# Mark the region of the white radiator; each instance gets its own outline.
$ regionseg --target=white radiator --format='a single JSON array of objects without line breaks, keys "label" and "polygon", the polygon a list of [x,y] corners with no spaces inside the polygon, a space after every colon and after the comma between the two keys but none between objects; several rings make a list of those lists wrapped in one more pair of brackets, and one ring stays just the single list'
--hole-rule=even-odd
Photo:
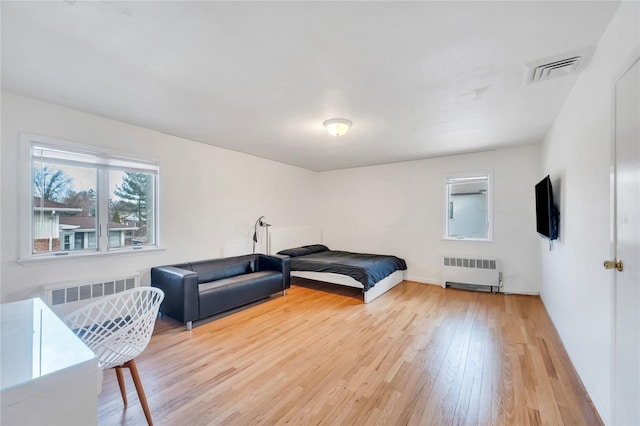
[{"label": "white radiator", "polygon": [[468,286],[493,291],[499,289],[501,280],[500,265],[499,259],[495,258],[460,256],[443,256],[443,276],[442,287],[455,286]]},{"label": "white radiator", "polygon": [[79,282],[68,282],[51,284],[43,286],[43,294],[45,302],[58,316],[63,316],[101,297],[121,292],[132,288],[139,287],[139,275],[135,274],[102,280],[90,280]]}]

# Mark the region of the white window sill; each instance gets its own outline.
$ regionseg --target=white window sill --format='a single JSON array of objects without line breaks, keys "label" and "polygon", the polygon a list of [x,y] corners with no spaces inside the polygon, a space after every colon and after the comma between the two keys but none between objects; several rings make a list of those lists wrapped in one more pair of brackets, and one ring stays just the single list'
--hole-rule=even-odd
[{"label": "white window sill", "polygon": [[68,252],[68,255],[51,255],[35,256],[27,258],[20,258],[16,261],[22,265],[27,266],[39,264],[54,263],[61,263],[81,261],[85,261],[94,258],[100,258],[118,256],[135,256],[147,254],[152,254],[164,251],[166,250],[161,247],[144,247],[140,249],[134,249],[116,250],[105,252],[86,252],[80,253]]},{"label": "white window sill", "polygon": [[449,237],[445,237],[444,236],[443,241],[453,241],[474,242],[482,242],[493,243],[494,241],[493,239],[485,238],[463,238]]}]

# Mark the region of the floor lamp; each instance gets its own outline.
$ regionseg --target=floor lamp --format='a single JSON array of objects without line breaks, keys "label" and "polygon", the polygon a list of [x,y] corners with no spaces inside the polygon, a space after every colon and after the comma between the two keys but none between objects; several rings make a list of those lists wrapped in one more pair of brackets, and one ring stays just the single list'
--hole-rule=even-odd
[{"label": "floor lamp", "polygon": [[255,253],[256,244],[258,241],[258,236],[257,234],[258,226],[266,228],[266,232],[265,243],[266,245],[265,250],[268,255],[269,247],[269,232],[268,228],[272,225],[262,220],[266,217],[261,215],[256,221],[254,225],[253,242],[253,253]]}]

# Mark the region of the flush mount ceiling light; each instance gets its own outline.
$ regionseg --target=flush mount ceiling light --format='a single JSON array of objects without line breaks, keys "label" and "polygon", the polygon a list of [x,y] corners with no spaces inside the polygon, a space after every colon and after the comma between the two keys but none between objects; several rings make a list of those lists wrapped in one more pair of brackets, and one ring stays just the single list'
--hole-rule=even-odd
[{"label": "flush mount ceiling light", "polygon": [[341,136],[347,133],[352,123],[350,120],[339,118],[334,118],[332,119],[326,120],[323,124],[327,130],[330,135],[335,136]]}]

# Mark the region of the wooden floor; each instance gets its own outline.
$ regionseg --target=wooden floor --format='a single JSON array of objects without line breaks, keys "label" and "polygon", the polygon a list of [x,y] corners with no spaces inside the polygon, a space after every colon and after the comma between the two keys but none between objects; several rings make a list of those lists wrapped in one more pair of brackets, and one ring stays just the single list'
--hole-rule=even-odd
[{"label": "wooden floor", "polygon": [[[183,325],[165,317],[158,320],[149,348],[136,359],[155,425],[223,425],[275,424],[306,425],[322,424],[351,425],[459,424],[516,425],[542,424],[561,425],[602,424],[581,384],[538,297],[480,293],[405,282],[369,304],[363,304],[355,289],[296,279],[285,297],[279,296],[224,317],[195,325],[192,332],[186,332]],[[146,425],[131,379],[126,373],[129,407],[124,410],[114,371],[106,371],[99,403],[99,425]]]}]

